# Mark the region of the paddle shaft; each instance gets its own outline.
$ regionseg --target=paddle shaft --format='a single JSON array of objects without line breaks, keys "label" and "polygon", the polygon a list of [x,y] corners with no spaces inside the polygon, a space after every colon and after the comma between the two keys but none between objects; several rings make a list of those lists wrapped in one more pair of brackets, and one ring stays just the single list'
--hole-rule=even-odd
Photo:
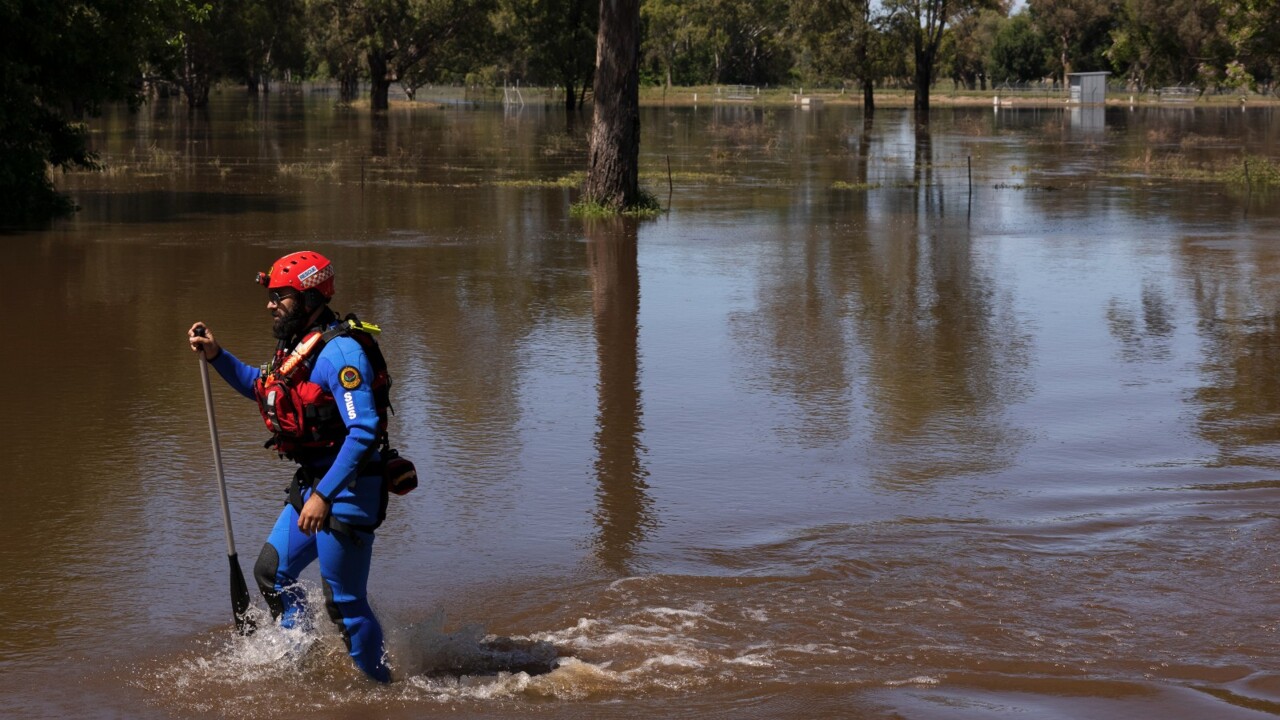
[{"label": "paddle shaft", "polygon": [[[230,514],[219,440],[217,429],[207,361],[202,352],[198,359],[209,426],[215,470],[221,505],[230,574],[230,589],[234,619],[238,630],[244,633],[252,632],[253,628],[252,623],[245,617],[250,604],[248,591],[236,552]],[[205,334],[197,331],[199,335]]]}]

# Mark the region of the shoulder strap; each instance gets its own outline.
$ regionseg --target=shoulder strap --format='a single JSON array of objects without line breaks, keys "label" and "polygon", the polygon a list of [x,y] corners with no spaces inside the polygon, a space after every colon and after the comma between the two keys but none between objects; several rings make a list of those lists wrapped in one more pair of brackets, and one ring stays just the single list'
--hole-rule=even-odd
[{"label": "shoulder strap", "polygon": [[287,379],[297,368],[300,364],[309,359],[309,357],[323,345],[325,341],[323,334],[314,330],[302,339],[275,372],[276,377]]}]

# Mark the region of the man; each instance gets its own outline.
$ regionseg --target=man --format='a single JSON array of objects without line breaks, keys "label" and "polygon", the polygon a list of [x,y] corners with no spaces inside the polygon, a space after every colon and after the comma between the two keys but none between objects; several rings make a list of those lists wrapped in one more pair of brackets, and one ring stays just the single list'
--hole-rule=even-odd
[{"label": "man", "polygon": [[334,293],[334,272],[328,258],[305,250],[282,257],[257,281],[266,287],[277,350],[272,360],[260,369],[245,364],[223,349],[201,321],[192,325],[187,336],[192,350],[201,354],[232,388],[258,403],[277,452],[300,465],[289,489],[289,498],[255,564],[254,575],[274,618],[287,628],[305,620],[304,595],[296,580],[303,569],[318,557],[329,617],[339,626],[355,665],[376,682],[389,682],[390,674],[384,658],[383,632],[368,603],[366,593],[374,534],[386,511],[386,497],[377,442],[385,444],[386,412],[378,413],[389,385],[384,360],[359,322],[341,321],[328,305]]}]

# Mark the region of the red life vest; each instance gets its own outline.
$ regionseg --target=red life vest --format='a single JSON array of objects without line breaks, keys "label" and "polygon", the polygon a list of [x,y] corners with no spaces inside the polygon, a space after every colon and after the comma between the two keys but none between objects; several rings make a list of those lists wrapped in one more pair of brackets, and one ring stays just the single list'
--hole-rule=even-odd
[{"label": "red life vest", "polygon": [[340,324],[324,332],[312,331],[289,352],[280,349],[271,363],[265,365],[254,386],[259,409],[272,438],[268,443],[282,455],[294,460],[306,460],[341,445],[348,433],[333,395],[309,379],[314,363],[325,343],[340,335],[348,335],[360,343],[374,371],[371,384],[378,416],[378,442],[385,443],[390,409],[389,394],[391,380],[383,357],[367,327],[351,316]]}]

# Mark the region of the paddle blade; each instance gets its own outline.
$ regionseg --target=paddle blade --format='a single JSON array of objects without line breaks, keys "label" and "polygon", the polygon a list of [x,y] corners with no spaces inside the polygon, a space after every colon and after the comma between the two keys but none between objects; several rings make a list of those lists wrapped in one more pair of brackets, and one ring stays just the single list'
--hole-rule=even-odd
[{"label": "paddle blade", "polygon": [[230,591],[233,610],[233,616],[237,631],[244,636],[254,632],[256,626],[248,614],[250,599],[243,573],[236,554],[228,555],[230,568]]}]

